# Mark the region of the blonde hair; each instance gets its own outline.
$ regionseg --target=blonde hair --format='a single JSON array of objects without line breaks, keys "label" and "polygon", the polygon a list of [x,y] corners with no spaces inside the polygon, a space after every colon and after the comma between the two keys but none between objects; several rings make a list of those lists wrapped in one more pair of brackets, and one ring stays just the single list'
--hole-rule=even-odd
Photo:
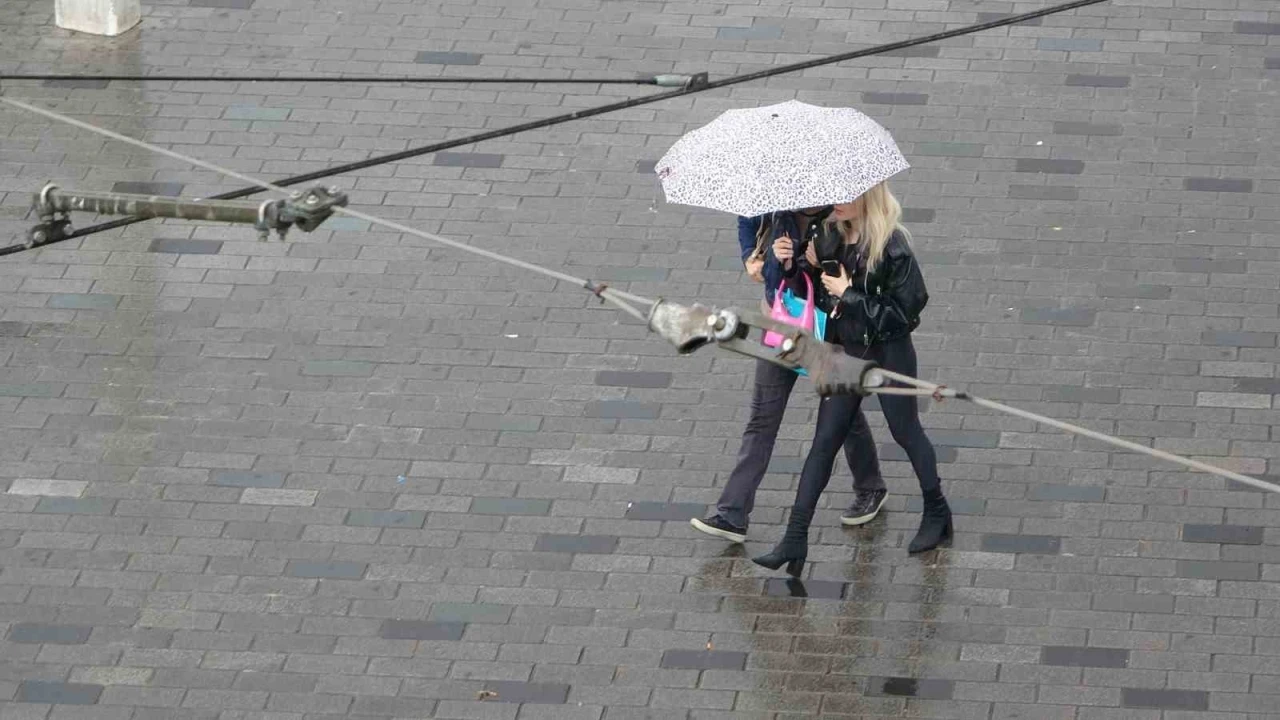
[{"label": "blonde hair", "polygon": [[854,201],[858,213],[857,220],[830,221],[837,225],[846,243],[854,242],[865,243],[864,248],[868,273],[872,272],[881,260],[888,242],[894,231],[901,232],[906,240],[910,242],[910,233],[901,223],[902,207],[889,188],[887,182],[881,182],[870,189]]}]

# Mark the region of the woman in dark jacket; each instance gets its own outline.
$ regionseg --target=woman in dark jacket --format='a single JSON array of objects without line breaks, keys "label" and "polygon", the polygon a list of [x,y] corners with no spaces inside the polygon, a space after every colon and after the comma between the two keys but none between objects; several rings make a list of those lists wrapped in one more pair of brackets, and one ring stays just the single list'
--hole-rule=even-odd
[{"label": "woman in dark jacket", "polygon": [[[908,233],[900,224],[901,206],[883,182],[848,204],[836,205],[824,232],[815,240],[818,266],[796,255],[788,238],[777,239],[773,249],[787,276],[797,287],[805,287],[798,273],[808,273],[815,287],[817,308],[829,314],[825,338],[856,357],[874,360],[886,369],[916,377],[917,359],[911,336],[929,299],[921,271],[908,243]],[[831,476],[834,460],[860,408],[861,396],[851,394],[826,397],[821,402],[813,443],[803,469],[784,539],[771,553],[752,559],[758,564],[775,570],[786,563],[789,575],[800,576],[807,554],[808,530],[820,496]],[[923,493],[924,507],[920,529],[908,547],[914,554],[934,548],[952,535],[951,513],[941,490],[934,449],[920,424],[915,397],[882,395],[878,398],[893,438],[908,454]]]}]

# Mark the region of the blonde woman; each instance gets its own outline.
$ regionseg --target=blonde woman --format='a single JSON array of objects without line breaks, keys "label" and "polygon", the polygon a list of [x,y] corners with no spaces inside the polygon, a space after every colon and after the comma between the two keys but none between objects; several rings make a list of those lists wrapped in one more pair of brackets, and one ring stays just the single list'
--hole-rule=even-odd
[{"label": "blonde woman", "polygon": [[[923,277],[909,244],[909,233],[900,224],[901,206],[883,182],[848,204],[836,205],[824,226],[825,236],[815,242],[817,258],[796,257],[790,238],[778,238],[772,248],[790,282],[802,287],[798,273],[808,273],[814,282],[817,306],[829,314],[825,341],[840,345],[848,354],[874,360],[887,369],[913,376],[917,375],[917,359],[911,336],[929,299]],[[787,564],[787,573],[799,577],[806,559],[808,531],[817,503],[831,476],[834,460],[860,410],[861,396],[831,396],[821,401],[812,447],[803,466],[796,497],[782,542],[772,552],[752,560],[773,570]],[[919,553],[936,547],[952,535],[951,513],[941,490],[934,449],[921,426],[915,397],[882,395],[878,398],[893,438],[906,452],[917,475],[925,503],[920,529],[908,547],[910,553]]]}]

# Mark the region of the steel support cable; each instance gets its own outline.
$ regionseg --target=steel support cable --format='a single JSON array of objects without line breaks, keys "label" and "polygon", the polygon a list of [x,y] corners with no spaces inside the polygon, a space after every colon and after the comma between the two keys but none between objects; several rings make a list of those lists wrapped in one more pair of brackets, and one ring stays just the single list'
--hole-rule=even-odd
[{"label": "steel support cable", "polygon": [[[1074,0],[1067,3],[917,38],[880,45],[849,52],[698,84],[676,90],[630,99],[428,145],[278,180],[274,184],[282,188],[389,163],[603,114],[812,68],[885,53],[962,36],[1102,3],[1109,0]],[[122,218],[75,231],[66,235],[62,240],[69,240],[142,222],[145,218]],[[253,186],[212,196],[211,199],[235,199],[259,193],[262,186]],[[0,248],[0,257],[27,249],[24,244]]]},{"label": "steel support cable", "polygon": [[522,77],[404,76],[362,76],[282,75],[278,76],[264,75],[231,76],[203,75],[105,75],[83,74],[34,74],[10,73],[0,75],[0,81],[48,81],[71,82],[94,81],[135,82],[244,82],[253,83],[264,82],[310,83],[407,84],[461,84],[466,83],[489,84],[616,84],[668,86],[662,78],[682,76],[653,76],[628,78]]},{"label": "steel support cable", "polygon": [[[936,384],[880,368],[873,368],[859,382],[868,392],[889,395],[928,395],[936,399],[951,398],[966,400],[995,411],[1049,425],[1069,433],[1087,437],[1135,452],[1240,482],[1267,491],[1280,493],[1280,486],[1225,469],[1019,409]],[[334,211],[467,252],[586,288],[644,322],[652,329],[648,314],[628,305],[628,301],[655,307],[655,301],[628,293],[595,286],[588,281],[533,264],[344,207],[335,207]],[[0,102],[64,123],[154,152],[267,189],[288,194],[282,187],[130,137],[51,111],[0,96]],[[885,387],[885,381],[903,383],[911,388]]]}]

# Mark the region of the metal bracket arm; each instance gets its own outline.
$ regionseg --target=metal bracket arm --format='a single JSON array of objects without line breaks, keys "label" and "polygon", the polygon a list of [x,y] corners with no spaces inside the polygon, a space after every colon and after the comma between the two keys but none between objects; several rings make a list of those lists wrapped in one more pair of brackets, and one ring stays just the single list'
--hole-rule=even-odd
[{"label": "metal bracket arm", "polygon": [[268,231],[275,230],[281,238],[294,225],[307,232],[315,230],[336,208],[347,205],[347,195],[335,189],[318,186],[283,199],[258,202],[208,199],[185,199],[161,196],[107,192],[68,192],[49,182],[34,197],[33,208],[42,222],[30,230],[26,245],[30,248],[63,239],[71,232],[69,213],[73,211],[107,215],[123,215],[147,218],[159,217],[250,224],[258,229],[260,239],[266,240]]},{"label": "metal bracket arm", "polygon": [[[648,322],[650,329],[674,345],[680,354],[688,354],[712,342],[726,350],[766,361],[790,369],[805,368],[820,396],[855,393],[861,395],[869,395],[869,389],[887,384],[886,380],[878,371],[878,363],[849,356],[841,347],[821,341],[797,327],[777,322],[755,311],[733,308],[718,310],[697,304],[691,307],[659,300],[650,311]],[[783,336],[782,342],[775,348],[761,344],[759,337],[768,330]],[[752,329],[760,331],[753,339]]]}]

